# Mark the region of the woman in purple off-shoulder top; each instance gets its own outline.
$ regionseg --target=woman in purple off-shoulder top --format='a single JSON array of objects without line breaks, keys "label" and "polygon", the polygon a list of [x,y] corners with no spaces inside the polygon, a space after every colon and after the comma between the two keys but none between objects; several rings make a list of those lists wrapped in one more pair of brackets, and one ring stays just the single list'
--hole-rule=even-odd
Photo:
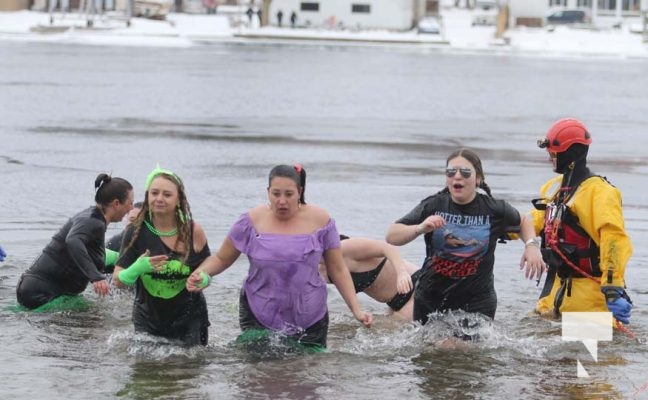
[{"label": "woman in purple off-shoulder top", "polygon": [[250,269],[241,291],[239,321],[242,330],[255,329],[266,329],[293,337],[306,346],[326,346],[328,326],[327,293],[326,285],[318,271],[319,259],[324,258],[328,275],[334,283],[356,319],[369,327],[373,319],[372,315],[362,310],[356,296],[352,280],[343,260],[338,232],[335,223],[326,210],[313,205],[307,205],[304,199],[306,173],[301,166],[278,165],[271,170],[267,192],[269,203],[258,206],[241,215],[231,228],[220,249],[209,257],[195,270],[187,281],[187,290],[192,291],[202,290],[208,285],[211,276],[219,274],[229,267],[243,253],[249,257]]}]

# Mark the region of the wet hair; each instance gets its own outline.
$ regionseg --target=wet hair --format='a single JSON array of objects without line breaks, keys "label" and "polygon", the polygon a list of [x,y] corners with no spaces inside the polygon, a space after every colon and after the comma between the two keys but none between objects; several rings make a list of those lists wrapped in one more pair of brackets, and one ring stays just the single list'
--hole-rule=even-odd
[{"label": "wet hair", "polygon": [[[477,153],[469,149],[462,148],[453,152],[447,157],[446,162],[446,167],[454,158],[462,157],[469,161],[473,166],[475,170],[476,177],[481,179],[478,188],[482,189],[489,197],[493,197],[491,193],[491,189],[485,181],[485,175],[483,169],[481,160]],[[449,190],[446,186],[441,192],[449,192]]]},{"label": "wet hair", "polygon": [[113,200],[117,199],[120,203],[124,203],[128,198],[129,192],[132,191],[133,187],[127,180],[117,177],[112,178],[109,174],[101,173],[96,178],[94,183],[95,193],[95,202],[103,208],[108,206]]},{"label": "wet hair", "polygon": [[[187,198],[185,189],[181,179],[174,173],[159,173],[151,179],[151,182],[159,177],[161,177],[175,184],[178,190],[178,207],[175,214],[176,222],[178,229],[178,239],[175,243],[183,242],[185,250],[181,261],[185,263],[189,256],[191,250],[192,240],[191,224],[192,216]],[[131,247],[137,239],[142,228],[145,219],[152,223],[151,218],[152,212],[149,207],[149,189],[145,193],[145,198],[143,202],[140,202],[141,206],[141,210],[132,224],[134,228],[132,239],[128,245],[127,249]],[[172,250],[178,252],[178,249],[174,247]]]},{"label": "wet hair", "polygon": [[301,192],[299,200],[299,204],[306,204],[305,199],[306,173],[305,169],[299,163],[293,166],[283,165],[278,165],[272,168],[269,174],[268,187],[271,185],[273,179],[277,177],[281,177],[288,178],[294,181],[299,189],[301,189]]}]

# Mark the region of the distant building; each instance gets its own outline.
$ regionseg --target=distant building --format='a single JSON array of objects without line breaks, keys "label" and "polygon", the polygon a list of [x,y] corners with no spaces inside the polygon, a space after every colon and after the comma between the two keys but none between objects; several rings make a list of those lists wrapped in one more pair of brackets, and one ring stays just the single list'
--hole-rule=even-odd
[{"label": "distant building", "polygon": [[543,25],[545,16],[549,9],[548,0],[508,0],[509,14],[509,27],[521,26],[538,27]]},{"label": "distant building", "polygon": [[612,14],[619,10],[623,13],[637,15],[640,10],[642,0],[597,0],[597,4],[594,4],[594,0],[548,0],[548,6],[553,7],[580,8],[593,9],[595,6],[600,14]]},{"label": "distant building", "polygon": [[19,10],[28,9],[32,0],[0,0],[0,11],[15,11]]},{"label": "distant building", "polygon": [[543,26],[546,14],[553,8],[585,9],[590,12],[592,24],[597,25],[599,21],[605,20],[615,22],[619,22],[626,18],[636,18],[640,16],[642,10],[648,7],[648,0],[532,0],[500,0],[501,5],[507,4],[509,8],[509,26],[513,27],[521,25],[528,26]]},{"label": "distant building", "polygon": [[285,15],[290,16],[294,10],[297,17],[297,26],[302,27],[334,29],[339,28],[362,29],[408,30],[413,28],[422,17],[431,15],[436,16],[439,11],[439,0],[271,0],[269,15],[274,16],[281,9]]}]

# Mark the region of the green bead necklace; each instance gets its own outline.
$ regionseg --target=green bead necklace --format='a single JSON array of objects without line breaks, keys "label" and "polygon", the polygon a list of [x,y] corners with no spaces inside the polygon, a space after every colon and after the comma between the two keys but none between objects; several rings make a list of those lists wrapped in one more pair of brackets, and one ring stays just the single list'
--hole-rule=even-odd
[{"label": "green bead necklace", "polygon": [[146,220],[144,220],[144,222],[148,229],[154,234],[158,236],[167,237],[173,236],[177,234],[178,230],[178,228],[177,227],[169,231],[165,232],[160,231],[157,229],[150,223]]}]

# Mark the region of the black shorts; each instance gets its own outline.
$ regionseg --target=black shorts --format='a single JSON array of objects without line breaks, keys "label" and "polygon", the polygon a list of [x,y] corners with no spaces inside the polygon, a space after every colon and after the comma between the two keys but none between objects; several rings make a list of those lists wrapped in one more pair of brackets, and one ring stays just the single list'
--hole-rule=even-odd
[{"label": "black shorts", "polygon": [[421,268],[411,275],[413,289],[404,294],[398,294],[386,303],[393,311],[398,311],[405,306],[412,296],[416,287],[418,281],[422,273]]},{"label": "black shorts", "polygon": [[[323,318],[299,334],[291,336],[299,343],[305,346],[317,346],[325,348],[327,344],[327,339],[329,320],[328,311]],[[257,320],[250,308],[244,290],[241,290],[240,294],[239,313],[239,324],[242,331],[253,329],[268,329]]]}]

